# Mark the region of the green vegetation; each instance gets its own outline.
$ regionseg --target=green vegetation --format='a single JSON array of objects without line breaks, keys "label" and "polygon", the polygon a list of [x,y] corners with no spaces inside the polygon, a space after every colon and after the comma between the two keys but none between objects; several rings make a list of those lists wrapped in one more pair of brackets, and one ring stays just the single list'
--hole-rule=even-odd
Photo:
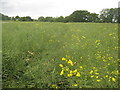
[{"label": "green vegetation", "polygon": [[86,10],[78,10],[74,11],[71,15],[64,17],[63,16],[57,17],[45,17],[41,16],[37,19],[35,20],[30,17],[31,16],[21,17],[17,16],[13,17],[9,17],[5,15],[2,14],[2,18],[3,16],[2,20],[6,20],[19,21],[32,21],[47,22],[94,22],[99,23],[97,22],[102,23],[100,22],[105,23],[119,23],[120,21],[120,14],[119,16],[120,10],[119,10],[120,8],[109,8],[111,9],[106,8],[108,9],[104,9],[99,13],[101,14],[92,13]]},{"label": "green vegetation", "polygon": [[3,57],[2,55],[3,61],[3,77],[2,75],[3,81],[3,88],[118,88],[118,60],[119,62],[118,55],[118,25],[109,23],[66,23],[34,22],[14,22],[10,23],[2,23],[3,27],[3,31],[2,35],[3,35],[2,49]]}]

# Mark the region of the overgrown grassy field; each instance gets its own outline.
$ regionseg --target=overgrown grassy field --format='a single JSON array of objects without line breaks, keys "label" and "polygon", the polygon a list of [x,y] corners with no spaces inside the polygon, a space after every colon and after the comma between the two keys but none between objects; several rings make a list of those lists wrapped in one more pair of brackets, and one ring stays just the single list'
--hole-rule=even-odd
[{"label": "overgrown grassy field", "polygon": [[118,88],[118,59],[118,25],[109,23],[53,23],[31,22],[13,22],[11,23],[3,23],[2,43],[3,73],[3,88]]}]

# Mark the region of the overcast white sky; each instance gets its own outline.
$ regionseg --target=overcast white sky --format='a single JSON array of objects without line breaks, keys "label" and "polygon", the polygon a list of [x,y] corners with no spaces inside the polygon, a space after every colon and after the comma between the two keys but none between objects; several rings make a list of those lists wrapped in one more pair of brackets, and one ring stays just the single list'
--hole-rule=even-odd
[{"label": "overcast white sky", "polygon": [[0,11],[4,14],[11,16],[17,16],[15,15],[24,16],[31,16],[33,18],[38,18],[40,16],[50,16],[54,17],[61,16],[67,16],[69,15],[76,10],[87,10],[93,13],[94,13],[94,12],[99,14],[100,11],[105,8],[116,8],[118,7],[118,3],[120,0],[0,0],[0,7],[1,5]]}]

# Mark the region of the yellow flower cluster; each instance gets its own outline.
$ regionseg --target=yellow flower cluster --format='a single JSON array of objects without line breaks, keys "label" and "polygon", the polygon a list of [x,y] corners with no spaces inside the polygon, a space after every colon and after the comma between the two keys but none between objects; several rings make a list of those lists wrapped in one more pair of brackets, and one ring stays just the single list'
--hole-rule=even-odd
[{"label": "yellow flower cluster", "polygon": [[78,71],[77,69],[73,70],[74,71],[66,69],[62,69],[62,72],[61,70],[60,75],[63,75],[65,71],[67,74],[68,72],[67,77],[70,77],[74,75],[75,76],[80,77],[81,75]]},{"label": "yellow flower cluster", "polygon": [[110,80],[107,81],[109,81],[113,80],[111,81],[116,82],[116,78],[106,75],[104,76]]},{"label": "yellow flower cluster", "polygon": [[[72,70],[67,66],[62,65],[64,64],[59,64],[59,65],[62,69],[60,73],[60,75],[64,75],[68,77],[75,76],[80,77],[81,76],[80,71],[79,73],[77,69],[73,70]],[[68,61],[67,59],[63,57],[62,60],[62,61],[66,61],[69,65],[70,63],[70,66],[74,66],[74,62],[73,64],[72,60],[69,59]],[[81,69],[84,67],[80,66]]]},{"label": "yellow flower cluster", "polygon": [[96,67],[92,67],[94,68],[89,72],[91,74],[91,78],[94,78],[92,77],[96,78],[97,83],[98,82],[102,81],[101,80],[99,77],[98,69]]},{"label": "yellow flower cluster", "polygon": [[68,61],[67,59],[63,57],[62,60],[65,61],[72,66],[74,65],[72,61],[72,60],[69,59]]},{"label": "yellow flower cluster", "polygon": [[74,74],[71,73],[66,76],[70,77]]},{"label": "yellow flower cluster", "polygon": [[66,75],[69,77],[73,76],[74,75],[78,77],[80,77],[81,76],[79,72],[77,70],[76,68],[73,72],[71,69],[69,74]]}]

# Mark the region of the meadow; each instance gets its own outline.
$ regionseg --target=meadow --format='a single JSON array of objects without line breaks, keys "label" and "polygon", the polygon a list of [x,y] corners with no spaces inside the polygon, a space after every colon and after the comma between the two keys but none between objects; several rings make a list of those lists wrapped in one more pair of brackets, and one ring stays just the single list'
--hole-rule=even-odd
[{"label": "meadow", "polygon": [[2,75],[3,88],[118,88],[118,60],[119,62],[118,55],[118,24],[106,23],[67,23],[33,22],[12,22],[10,23],[2,23],[2,65],[2,71],[3,77]]}]

